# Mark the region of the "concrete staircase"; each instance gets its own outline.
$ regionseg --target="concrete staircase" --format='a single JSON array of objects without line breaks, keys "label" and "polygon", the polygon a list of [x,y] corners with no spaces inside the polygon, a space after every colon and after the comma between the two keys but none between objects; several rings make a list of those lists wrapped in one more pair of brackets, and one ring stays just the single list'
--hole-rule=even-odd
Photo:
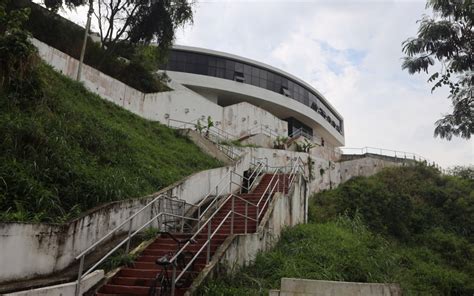
[{"label": "concrete staircase", "polygon": [[[142,252],[136,261],[132,266],[123,268],[103,286],[101,287],[96,295],[103,296],[122,295],[148,295],[149,288],[155,276],[162,270],[155,262],[155,260],[166,254],[177,252],[177,245],[175,241],[166,236],[160,236]],[[233,234],[253,233],[257,231],[257,222],[247,219],[247,226],[244,217],[237,214],[245,215],[246,202],[238,199],[234,199],[234,213]],[[252,192],[238,195],[243,199],[252,203],[257,204],[270,183],[273,176],[272,174],[265,174],[259,183]],[[230,219],[227,219],[211,240],[210,254],[211,258],[218,248],[231,233],[231,224]],[[228,200],[220,209],[211,220],[211,231],[215,230],[232,208],[231,200]],[[208,236],[208,224],[196,235],[196,243],[190,245],[185,249],[195,254],[206,243]],[[193,278],[206,266],[206,253],[204,250],[197,258],[194,264],[194,270],[190,273]],[[274,192],[282,192],[287,193],[288,175],[284,174],[280,174],[274,177],[273,184],[279,179],[278,185]],[[257,218],[257,207],[247,205],[247,217]],[[264,216],[267,209],[273,196],[271,196],[269,201],[264,207],[265,198],[261,204],[261,212],[260,219]],[[181,287],[175,289],[175,296],[184,295],[188,287]],[[174,234],[177,239],[184,239],[192,235]],[[176,270],[178,274],[182,270]],[[171,269],[169,272],[171,277]]]}]

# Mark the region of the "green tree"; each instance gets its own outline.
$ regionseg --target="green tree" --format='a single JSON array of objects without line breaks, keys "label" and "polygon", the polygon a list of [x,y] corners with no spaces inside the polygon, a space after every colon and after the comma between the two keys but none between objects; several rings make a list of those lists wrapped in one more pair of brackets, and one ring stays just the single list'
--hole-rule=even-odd
[{"label": "green tree", "polygon": [[[174,39],[176,29],[185,25],[193,21],[192,0],[78,0],[42,0],[46,7],[54,11],[64,7],[71,8],[87,4],[93,9],[90,9],[97,21],[99,34],[102,48],[107,50],[111,54],[116,51],[118,44],[145,45],[152,43],[156,44],[155,51],[160,63],[165,59],[166,54]],[[138,54],[143,54],[143,47],[138,49]]]},{"label": "green tree", "polygon": [[407,39],[403,44],[403,51],[406,55],[401,68],[408,70],[410,74],[418,73],[422,71],[429,73],[429,68],[435,65],[435,59],[441,64],[439,70],[431,74],[428,82],[433,83],[432,91],[439,87],[446,86],[450,89],[449,99],[451,99],[453,107],[452,113],[445,115],[435,123],[434,135],[450,140],[454,136],[460,136],[469,140],[474,131],[474,33],[473,29],[474,17],[474,8],[472,0],[428,0],[427,7],[433,9],[433,16],[425,16],[418,22],[420,23],[417,37]]},{"label": "green tree", "polygon": [[10,4],[10,0],[0,0],[0,88],[6,87],[16,91],[25,90],[34,79],[31,77],[37,61],[36,49],[33,44],[29,41],[29,33],[23,29],[23,25],[28,19],[29,13],[29,9],[17,9],[8,11],[6,7]]}]

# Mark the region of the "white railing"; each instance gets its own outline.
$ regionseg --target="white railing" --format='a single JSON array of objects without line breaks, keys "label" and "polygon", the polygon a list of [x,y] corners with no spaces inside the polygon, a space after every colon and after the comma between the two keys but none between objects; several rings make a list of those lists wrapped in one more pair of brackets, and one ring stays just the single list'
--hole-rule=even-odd
[{"label": "white railing", "polygon": [[268,136],[271,138],[276,138],[284,135],[281,135],[276,132],[267,126],[262,124],[249,128],[247,131],[248,136],[250,136],[256,134],[263,134]]},{"label": "white railing", "polygon": [[409,152],[395,150],[379,148],[371,147],[354,148],[346,147],[341,147],[340,150],[342,150],[343,154],[353,154],[357,155],[370,154],[375,154],[392,157],[398,158],[411,159],[418,161],[425,161],[429,163],[429,160],[417,154]]},{"label": "white railing", "polygon": [[[229,142],[236,137],[225,131],[214,126],[210,127],[202,126],[202,130],[199,132],[216,145],[218,149],[224,153],[228,157],[233,160],[237,159],[242,153],[241,149],[232,145],[225,145],[221,143]],[[198,122],[201,118],[189,122],[168,118],[168,126],[179,129],[196,129],[197,131]]]},{"label": "white railing", "polygon": [[446,170],[439,165],[437,163],[417,154],[409,152],[388,149],[371,147],[353,148],[346,147],[342,147],[338,149],[340,149],[343,155],[356,155],[373,154],[391,157],[402,159],[411,160],[419,162],[424,162],[428,165],[433,166],[443,173],[446,173]]},{"label": "white railing", "polygon": [[315,143],[316,137],[310,134],[303,130],[303,128],[300,128],[295,130],[290,134],[289,134],[288,138],[295,138],[301,136],[302,136]]}]

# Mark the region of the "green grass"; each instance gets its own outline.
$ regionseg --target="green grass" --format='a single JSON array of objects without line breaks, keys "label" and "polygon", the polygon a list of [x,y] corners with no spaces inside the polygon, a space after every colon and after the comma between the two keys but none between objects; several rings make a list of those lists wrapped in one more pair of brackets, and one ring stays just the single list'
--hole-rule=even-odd
[{"label": "green grass", "polygon": [[[395,283],[399,283],[405,295],[474,295],[474,246],[470,232],[472,214],[473,180],[441,175],[429,167],[391,168],[369,178],[357,178],[340,186],[336,189],[315,195],[310,202],[310,223],[285,230],[276,246],[269,252],[260,253],[251,265],[237,270],[233,274],[222,275],[207,281],[200,289],[198,295],[268,295],[268,289],[279,289],[281,277],[289,277],[341,281]],[[463,209],[457,207],[461,203],[465,205]],[[460,217],[454,217],[456,212]]]},{"label": "green grass", "polygon": [[104,203],[129,198],[137,198],[154,192],[194,172],[220,166],[220,162],[203,153],[189,140],[161,124],[145,120],[88,92],[82,85],[64,77],[45,65],[40,65],[38,69],[42,95],[19,100],[14,94],[0,90],[0,220],[7,221],[62,222],[78,216],[83,212]]}]

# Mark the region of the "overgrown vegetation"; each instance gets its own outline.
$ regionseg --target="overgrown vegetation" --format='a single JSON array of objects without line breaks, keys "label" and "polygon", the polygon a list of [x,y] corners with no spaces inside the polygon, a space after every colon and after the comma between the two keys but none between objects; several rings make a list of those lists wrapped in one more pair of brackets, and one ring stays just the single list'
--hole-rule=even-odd
[{"label": "overgrown vegetation", "polygon": [[362,216],[370,229],[378,233],[390,236],[403,241],[417,241],[417,236],[422,234],[434,228],[440,228],[460,236],[474,240],[474,180],[470,179],[451,176],[442,176],[436,169],[422,165],[411,167],[386,168],[383,172],[368,178],[364,177],[356,177],[343,184],[336,189],[319,194],[313,199],[310,215],[314,221],[324,222],[339,214],[346,214],[353,218],[358,213]]},{"label": "overgrown vegetation", "polygon": [[[80,83],[76,83],[53,71],[50,67],[40,64],[37,69],[39,80],[36,96],[24,96],[12,90],[0,90],[0,219],[4,221],[31,221],[62,222],[72,218],[89,209],[106,202],[137,197],[152,193],[194,172],[219,166],[219,162],[203,153],[186,138],[161,124],[145,120],[88,92]],[[20,95],[23,101],[17,100]]]},{"label": "overgrown vegetation", "polygon": [[310,223],[285,230],[278,244],[269,252],[259,254],[252,265],[241,269],[231,275],[224,275],[205,284],[199,292],[203,295],[268,295],[268,289],[279,288],[281,277],[290,277],[327,280],[367,282],[390,282],[399,283],[405,295],[472,295],[474,291],[474,248],[472,230],[474,211],[474,180],[452,176],[441,176],[435,169],[425,166],[389,168],[376,175],[368,178],[356,178],[335,189],[315,195],[310,204]]},{"label": "overgrown vegetation", "polygon": [[[150,52],[148,46],[133,46],[126,44],[118,44],[113,52],[108,51],[101,47],[99,43],[88,40],[84,63],[136,89],[146,93],[158,92],[170,89],[162,82],[166,78],[152,74],[151,70],[157,70],[160,59],[155,55],[160,53],[158,50]],[[31,10],[31,14],[24,27],[26,30],[30,31],[35,38],[79,60],[84,36],[84,29],[81,27],[38,5],[27,0],[12,1],[9,9],[26,7]],[[118,58],[125,57],[128,61]]]}]

